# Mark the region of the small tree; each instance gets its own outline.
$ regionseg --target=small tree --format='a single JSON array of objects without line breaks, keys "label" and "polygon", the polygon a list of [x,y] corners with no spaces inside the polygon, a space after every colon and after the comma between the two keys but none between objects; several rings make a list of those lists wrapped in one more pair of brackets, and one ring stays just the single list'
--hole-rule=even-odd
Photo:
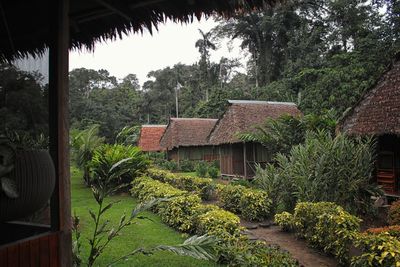
[{"label": "small tree", "polygon": [[99,137],[99,125],[93,125],[88,128],[82,131],[76,130],[71,132],[71,143],[76,163],[79,168],[83,170],[83,178],[85,182],[88,187],[91,183],[90,170],[90,164],[89,164],[92,159],[95,149],[102,145],[104,141],[104,137]]}]

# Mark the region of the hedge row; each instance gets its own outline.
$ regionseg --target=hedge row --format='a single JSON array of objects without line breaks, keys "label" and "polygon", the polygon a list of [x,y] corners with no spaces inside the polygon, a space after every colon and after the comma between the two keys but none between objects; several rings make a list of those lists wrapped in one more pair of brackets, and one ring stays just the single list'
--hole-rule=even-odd
[{"label": "hedge row", "polygon": [[[334,255],[342,265],[350,265],[354,267],[373,266],[393,266],[400,267],[400,226],[397,225],[379,228],[372,228],[363,233],[359,232],[360,219],[346,212],[339,206],[333,203],[327,202],[312,203],[306,202],[302,202],[297,204],[293,214],[286,212],[275,215],[275,222],[287,231],[295,231],[300,237],[304,238],[312,245]],[[351,244],[361,250],[361,255],[353,257],[349,260],[349,251]]]},{"label": "hedge row", "polygon": [[217,194],[222,207],[236,214],[240,214],[244,218],[248,220],[253,220],[260,221],[267,218],[271,216],[271,206],[272,202],[268,195],[265,191],[249,188],[239,185],[217,185]]},{"label": "hedge row", "polygon": [[342,265],[347,265],[349,261],[349,249],[355,239],[359,229],[361,220],[357,217],[350,214],[341,207],[334,203],[326,202],[311,203],[309,202],[301,202],[296,205],[293,215],[287,212],[275,215],[275,222],[285,230],[290,230],[295,231],[297,235],[307,240],[313,246],[323,250],[327,253],[331,254],[337,258]]},{"label": "hedge row", "polygon": [[227,263],[231,266],[298,266],[297,262],[291,258],[289,254],[273,247],[269,247],[261,242],[252,242],[240,232],[244,229],[240,225],[240,221],[239,217],[214,205],[203,205],[199,196],[195,194],[190,194],[186,191],[175,188],[169,184],[160,182],[149,177],[141,177],[133,180],[131,191],[132,195],[142,201],[146,201],[155,198],[171,197],[170,201],[161,202],[155,209],[165,223],[174,228],[187,233],[202,235],[204,234],[213,235],[220,238],[220,248],[218,249],[219,259],[220,263]]},{"label": "hedge row", "polygon": [[191,192],[195,192],[200,195],[202,199],[206,200],[210,199],[212,195],[215,190],[215,186],[213,183],[212,179],[208,178],[201,178],[197,177],[185,176],[176,175],[168,171],[156,169],[147,169],[147,175],[152,178],[159,181],[170,184],[171,185],[182,190],[190,191]]},{"label": "hedge row", "polygon": [[188,176],[182,176],[176,175],[168,171],[155,169],[149,169],[147,172],[148,176],[156,180],[167,183],[179,189],[198,193],[204,201],[205,200],[209,199],[216,194],[222,207],[227,210],[239,215],[248,220],[252,220],[261,221],[271,216],[271,201],[266,192],[260,190],[249,188],[239,185],[215,185],[211,179]]}]

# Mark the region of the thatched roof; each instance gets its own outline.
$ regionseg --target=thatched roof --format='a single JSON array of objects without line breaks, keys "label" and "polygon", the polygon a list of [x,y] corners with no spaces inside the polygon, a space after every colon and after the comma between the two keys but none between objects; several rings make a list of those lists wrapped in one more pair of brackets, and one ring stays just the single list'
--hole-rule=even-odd
[{"label": "thatched roof", "polygon": [[285,114],[294,115],[300,115],[301,113],[297,108],[296,104],[287,102],[254,101],[240,100],[228,100],[229,104],[227,109],[220,119],[218,121],[210,133],[209,140],[211,144],[215,145],[242,142],[238,139],[237,135],[241,133],[246,133],[254,131],[255,127],[265,122],[267,118],[277,118]]},{"label": "thatched roof", "polygon": [[[275,0],[165,0],[70,0],[70,48],[82,48],[93,49],[95,41],[120,38],[124,35],[133,32],[142,32],[147,28],[150,32],[156,29],[158,24],[170,19],[176,22],[187,23],[204,15],[208,16],[215,13],[225,16],[229,16],[240,10],[261,7],[267,4],[273,4]],[[49,18],[53,12],[50,7],[52,1],[26,0],[15,0],[11,1],[0,1],[0,14],[1,18],[0,25],[0,60],[17,58],[29,54],[39,55],[50,43],[50,27]]]},{"label": "thatched roof", "polygon": [[393,134],[400,135],[400,59],[399,54],[394,62],[389,69],[379,80],[361,99],[350,111],[349,110],[339,123],[338,129],[343,132],[352,135],[374,135]]},{"label": "thatched roof", "polygon": [[209,145],[207,138],[211,130],[214,126],[217,121],[216,119],[190,118],[171,118],[163,135],[161,139],[160,145],[164,148],[169,150],[175,147],[186,146],[200,146]]},{"label": "thatched roof", "polygon": [[143,151],[149,152],[153,152],[165,150],[160,146],[160,140],[165,131],[167,125],[142,125],[142,126],[138,143],[139,148]]}]

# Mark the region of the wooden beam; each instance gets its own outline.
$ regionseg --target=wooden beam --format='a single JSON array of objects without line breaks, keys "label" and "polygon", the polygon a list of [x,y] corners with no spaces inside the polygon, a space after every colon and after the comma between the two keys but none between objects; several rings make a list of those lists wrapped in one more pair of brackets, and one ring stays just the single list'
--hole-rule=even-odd
[{"label": "wooden beam", "polygon": [[55,166],[56,176],[56,185],[51,200],[51,227],[53,231],[60,231],[59,248],[60,266],[72,266],[71,210],[70,183],[69,160],[69,151],[68,98],[68,57],[69,35],[69,0],[60,0],[58,1],[51,1],[51,12],[50,16],[51,34],[51,41],[49,51],[49,120],[50,152]]},{"label": "wooden beam", "polygon": [[111,11],[112,11],[124,18],[129,22],[132,20],[131,16],[130,16],[124,11],[120,8],[116,7],[116,6],[109,3],[103,0],[96,0],[97,2],[105,7]]}]

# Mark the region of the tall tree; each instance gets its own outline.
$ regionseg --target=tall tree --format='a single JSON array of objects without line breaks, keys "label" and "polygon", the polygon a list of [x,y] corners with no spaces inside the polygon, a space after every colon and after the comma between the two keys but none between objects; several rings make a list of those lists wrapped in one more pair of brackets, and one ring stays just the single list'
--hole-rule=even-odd
[{"label": "tall tree", "polygon": [[204,32],[200,29],[199,28],[199,32],[201,36],[201,39],[197,40],[195,44],[195,47],[197,47],[200,53],[201,57],[199,62],[200,72],[201,76],[202,86],[205,91],[205,100],[208,101],[209,88],[211,84],[210,77],[210,50],[216,50],[216,46],[212,39],[213,39],[212,32]]}]

